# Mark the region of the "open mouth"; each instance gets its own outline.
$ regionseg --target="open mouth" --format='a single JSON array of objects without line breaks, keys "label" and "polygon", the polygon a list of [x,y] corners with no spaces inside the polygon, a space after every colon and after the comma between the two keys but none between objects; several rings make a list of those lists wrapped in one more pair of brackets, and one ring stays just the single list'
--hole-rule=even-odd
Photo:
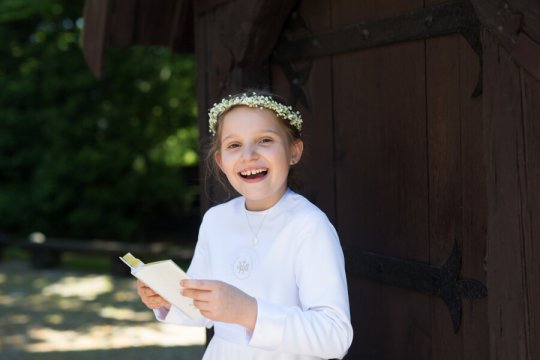
[{"label": "open mouth", "polygon": [[251,180],[260,178],[264,177],[268,173],[268,169],[266,168],[259,168],[261,169],[256,169],[243,171],[239,173],[242,178]]}]

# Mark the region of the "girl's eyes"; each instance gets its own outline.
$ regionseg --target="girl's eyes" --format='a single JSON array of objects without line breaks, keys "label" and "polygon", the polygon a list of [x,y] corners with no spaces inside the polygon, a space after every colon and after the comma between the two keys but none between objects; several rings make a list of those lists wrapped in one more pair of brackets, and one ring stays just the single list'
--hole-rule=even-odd
[{"label": "girl's eyes", "polygon": [[[265,137],[258,140],[257,139],[257,143],[262,144],[262,145],[269,144],[273,142],[273,138],[267,137]],[[228,149],[235,149],[241,147],[241,143],[235,142],[231,142],[233,143],[225,144],[225,148]]]},{"label": "girl's eyes", "polygon": [[236,143],[229,143],[231,144],[227,144],[226,147],[228,149],[234,149],[240,146],[240,144]]},{"label": "girl's eyes", "polygon": [[259,142],[264,144],[266,143],[270,143],[274,140],[271,138],[261,138]]}]

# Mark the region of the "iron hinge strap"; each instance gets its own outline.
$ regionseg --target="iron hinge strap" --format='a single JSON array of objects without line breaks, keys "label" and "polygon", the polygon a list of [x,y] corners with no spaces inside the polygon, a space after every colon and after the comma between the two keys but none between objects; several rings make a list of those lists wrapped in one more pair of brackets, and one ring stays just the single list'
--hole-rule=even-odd
[{"label": "iron hinge strap", "polygon": [[440,297],[448,306],[455,333],[459,330],[461,319],[461,296],[470,299],[477,299],[487,296],[487,287],[477,279],[463,279],[459,277],[461,266],[461,251],[456,241],[452,252],[445,264],[441,266],[389,256],[367,251],[357,251],[345,249],[346,267],[348,276],[356,276],[389,285],[420,292],[426,294]]}]

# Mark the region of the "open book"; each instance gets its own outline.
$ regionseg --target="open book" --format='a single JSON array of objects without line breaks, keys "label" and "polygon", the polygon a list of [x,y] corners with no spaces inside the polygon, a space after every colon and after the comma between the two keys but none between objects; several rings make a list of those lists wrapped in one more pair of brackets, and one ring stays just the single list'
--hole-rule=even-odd
[{"label": "open book", "polygon": [[180,294],[181,289],[180,282],[183,279],[189,279],[188,275],[177,265],[171,260],[158,261],[145,264],[140,260],[134,257],[130,252],[120,258],[123,262],[131,268],[131,274],[143,282],[170,303],[180,309],[194,320],[202,316],[199,311],[194,305],[192,299],[184,296]]}]

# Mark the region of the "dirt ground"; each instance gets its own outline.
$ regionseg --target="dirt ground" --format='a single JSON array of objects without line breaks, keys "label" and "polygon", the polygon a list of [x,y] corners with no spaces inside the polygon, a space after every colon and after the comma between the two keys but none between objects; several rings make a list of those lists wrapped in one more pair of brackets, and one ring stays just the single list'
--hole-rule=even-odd
[{"label": "dirt ground", "polygon": [[79,360],[94,359],[136,360],[141,359],[183,359],[190,360],[201,359],[204,351],[205,329],[185,327],[157,322],[152,313],[143,306],[137,297],[134,280],[130,277],[115,277],[105,274],[57,270],[36,270],[29,267],[25,262],[15,261],[0,262],[0,360],[75,359]]}]

